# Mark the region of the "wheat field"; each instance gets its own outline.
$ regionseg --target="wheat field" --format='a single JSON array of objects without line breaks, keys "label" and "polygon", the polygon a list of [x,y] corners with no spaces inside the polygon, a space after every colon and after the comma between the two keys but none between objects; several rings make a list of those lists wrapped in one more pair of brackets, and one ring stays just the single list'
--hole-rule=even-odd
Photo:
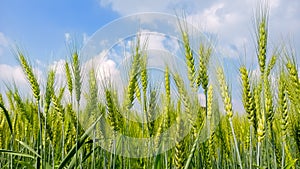
[{"label": "wheat field", "polygon": [[[255,74],[246,64],[241,64],[238,69],[240,82],[228,82],[223,65],[208,68],[211,58],[217,51],[207,42],[200,42],[196,56],[192,51],[189,40],[189,35],[186,30],[181,29],[186,71],[188,84],[180,74],[166,67],[164,71],[164,78],[163,87],[155,86],[150,84],[145,45],[137,38],[131,57],[130,65],[127,71],[127,81],[126,88],[120,91],[111,84],[109,80],[100,83],[97,79],[96,67],[89,70],[87,77],[83,78],[83,68],[78,49],[72,52],[69,60],[65,62],[64,69],[66,80],[66,85],[60,88],[55,88],[57,71],[52,69],[48,71],[46,83],[42,84],[38,81],[34,69],[29,60],[19,49],[15,53],[31,88],[32,97],[23,97],[17,87],[7,87],[6,93],[0,94],[0,168],[134,168],[196,168],[247,168],[251,169],[260,168],[300,168],[300,82],[295,52],[287,47],[283,47],[275,51],[268,51],[268,11],[263,7],[255,19],[256,31],[256,56],[259,73]],[[240,83],[240,90],[244,111],[238,113],[233,110],[230,83]],[[153,138],[148,142],[138,142],[127,143],[122,135],[138,138]],[[205,96],[205,106],[201,105],[197,97],[197,92],[201,89]],[[175,145],[168,145],[167,137],[172,137]],[[146,119],[147,123],[138,122],[130,119]],[[134,106],[135,102],[141,105],[137,111]],[[119,92],[123,93],[123,99],[119,99]],[[143,149],[138,149],[141,143],[145,145]],[[87,92],[83,93],[83,87],[87,87]],[[175,94],[179,99],[173,99]],[[205,132],[205,138],[200,134]],[[172,126],[173,131],[167,130]],[[175,86],[173,91],[171,83]],[[82,99],[86,100],[83,105]],[[83,126],[82,121],[87,125]],[[216,77],[216,82],[212,76]],[[137,157],[138,152],[141,156]]]}]

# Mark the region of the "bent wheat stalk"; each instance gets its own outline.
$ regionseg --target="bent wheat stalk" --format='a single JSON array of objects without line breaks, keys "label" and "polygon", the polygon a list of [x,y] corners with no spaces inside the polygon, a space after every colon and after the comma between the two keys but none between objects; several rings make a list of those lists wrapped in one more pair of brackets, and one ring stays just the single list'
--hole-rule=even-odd
[{"label": "bent wheat stalk", "polygon": [[235,146],[237,154],[238,161],[241,169],[243,168],[242,165],[241,159],[240,155],[237,141],[235,133],[233,126],[232,120],[233,114],[231,99],[230,94],[229,96],[228,86],[226,82],[223,70],[221,67],[218,67],[217,70],[217,77],[220,86],[222,99],[223,100],[226,113],[229,120],[230,125],[232,134],[233,136]]},{"label": "bent wheat stalk", "polygon": [[[36,100],[36,103],[38,111],[38,115],[39,131],[39,140],[37,146],[39,156],[40,154],[43,146],[42,143],[42,125],[41,118],[40,105],[39,100],[40,102],[40,88],[37,80],[33,72],[33,70],[32,68],[27,61],[24,55],[19,51],[18,52],[18,56],[19,62],[26,77],[29,82],[34,96]],[[37,158],[36,168],[40,169],[40,157]],[[42,164],[43,166],[43,163]]]}]

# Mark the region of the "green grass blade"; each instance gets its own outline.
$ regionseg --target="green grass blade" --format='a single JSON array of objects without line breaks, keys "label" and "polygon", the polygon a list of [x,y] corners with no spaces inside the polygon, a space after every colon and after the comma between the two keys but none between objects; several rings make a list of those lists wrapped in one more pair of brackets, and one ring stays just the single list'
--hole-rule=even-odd
[{"label": "green grass blade", "polygon": [[11,132],[12,135],[13,133],[12,123],[9,115],[9,114],[7,110],[4,106],[4,105],[0,103],[0,107],[3,111],[5,115],[7,121]]},{"label": "green grass blade", "polygon": [[5,153],[11,155],[20,156],[21,157],[25,157],[29,158],[36,159],[36,157],[29,154],[28,154],[17,152],[10,150],[0,149],[0,153]]},{"label": "green grass blade", "polygon": [[41,158],[41,157],[35,150],[25,143],[21,141],[17,140],[19,143],[31,152],[36,155],[36,156]]}]

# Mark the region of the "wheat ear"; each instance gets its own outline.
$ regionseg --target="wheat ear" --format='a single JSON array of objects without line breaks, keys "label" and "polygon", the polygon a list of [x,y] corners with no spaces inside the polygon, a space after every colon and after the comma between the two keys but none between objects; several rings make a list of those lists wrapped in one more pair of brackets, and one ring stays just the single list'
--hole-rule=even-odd
[{"label": "wheat ear", "polygon": [[67,82],[68,89],[71,97],[72,97],[73,90],[73,86],[72,75],[70,69],[69,63],[66,61],[65,64],[65,70]]},{"label": "wheat ear", "polygon": [[281,116],[281,126],[283,142],[282,149],[282,157],[281,162],[282,162],[281,166],[283,167],[284,166],[285,154],[285,148],[287,132],[288,122],[288,107],[286,89],[286,84],[285,76],[282,69],[280,74],[278,88],[278,100],[279,112]]}]

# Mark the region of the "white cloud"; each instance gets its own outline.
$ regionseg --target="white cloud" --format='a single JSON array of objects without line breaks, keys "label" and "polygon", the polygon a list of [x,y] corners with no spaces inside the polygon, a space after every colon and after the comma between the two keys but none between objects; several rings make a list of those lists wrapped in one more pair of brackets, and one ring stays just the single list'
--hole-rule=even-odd
[{"label": "white cloud", "polygon": [[152,32],[147,30],[143,30],[140,32],[141,34],[140,40],[142,44],[146,42],[147,42],[147,49],[155,49],[159,50],[160,48],[160,50],[165,49],[163,42],[165,39],[166,38],[162,35],[161,35],[157,32]]},{"label": "white cloud", "polygon": [[177,39],[173,39],[159,32],[152,31],[146,30],[142,30],[140,31],[141,35],[140,40],[142,44],[146,42],[147,42],[147,46],[146,50],[156,50],[167,51],[174,54],[175,53],[180,49],[179,43]]},{"label": "white cloud", "polygon": [[[203,29],[208,32],[214,33],[218,36],[219,47],[225,53],[224,55],[236,58],[244,54],[245,47],[250,49],[246,51],[253,51],[253,43],[254,28],[253,17],[255,17],[255,10],[259,5],[260,1],[247,0],[243,1],[235,0],[227,0],[219,1],[221,0],[205,1],[201,0],[197,1],[190,0],[180,1],[179,0],[173,1],[169,0],[163,1],[156,0],[150,1],[145,1],[131,0],[127,1],[119,0],[99,0],[100,4],[105,7],[109,7],[114,11],[122,15],[126,15],[141,12],[164,12],[173,14],[182,11],[186,12],[187,20],[194,25]],[[290,33],[295,40],[296,46],[300,46],[300,24],[299,15],[300,1],[296,0],[291,0],[287,3],[281,0],[269,0],[268,3],[270,6],[270,35],[270,42],[277,43],[279,42],[274,40],[284,36],[283,34]],[[238,50],[231,50],[233,46]],[[249,54],[251,57],[254,53]]]},{"label": "white cloud", "polygon": [[1,71],[0,77],[0,81],[2,81],[6,83],[11,84],[13,82],[14,82],[19,85],[23,85],[27,83],[27,82],[21,67],[19,66],[12,66],[5,64],[0,64],[0,73]]},{"label": "white cloud", "polygon": [[[199,13],[193,14],[188,16],[187,18],[188,22],[193,23],[191,24],[199,22],[205,25],[205,28],[210,31],[217,32],[221,25],[222,25],[221,22],[223,22],[222,18],[216,13],[223,8],[224,8],[224,3],[217,3],[210,7]],[[194,25],[197,26],[199,25]]]},{"label": "white cloud", "polygon": [[54,63],[50,65],[50,69],[55,70],[56,72],[56,74],[60,75],[65,73],[65,62],[67,62],[63,59],[61,59],[57,61],[52,62]]},{"label": "white cloud", "polygon": [[[245,16],[239,14],[237,11],[231,10],[231,6],[226,3],[222,1],[222,3],[217,3],[213,4],[209,7],[202,11],[200,11],[194,14],[188,15],[187,20],[191,23],[195,25],[196,27],[204,29],[205,32],[207,32],[218,35],[219,41],[216,48],[224,57],[237,58],[244,49],[243,47],[247,42],[246,37],[248,32],[247,27],[245,23]],[[246,29],[242,27],[237,25],[242,25],[246,26]],[[245,11],[246,13],[250,11]]]},{"label": "white cloud", "polygon": [[110,77],[116,77],[119,75],[119,71],[117,70],[115,61],[112,60],[107,57],[108,55],[112,54],[111,52],[109,53],[110,52],[106,50],[99,53],[99,54],[86,62],[83,66],[84,67],[86,72],[89,72],[90,69],[95,69],[96,75],[98,80],[101,81],[106,79]]},{"label": "white cloud", "polygon": [[155,8],[155,11],[160,12],[166,11],[171,4],[173,3],[180,2],[177,0],[168,0],[160,1],[156,0],[150,1],[130,0],[125,1],[123,0],[100,0],[101,7],[102,6],[110,6],[112,9],[113,10],[123,15],[127,15],[132,13],[143,12],[152,12]]}]

